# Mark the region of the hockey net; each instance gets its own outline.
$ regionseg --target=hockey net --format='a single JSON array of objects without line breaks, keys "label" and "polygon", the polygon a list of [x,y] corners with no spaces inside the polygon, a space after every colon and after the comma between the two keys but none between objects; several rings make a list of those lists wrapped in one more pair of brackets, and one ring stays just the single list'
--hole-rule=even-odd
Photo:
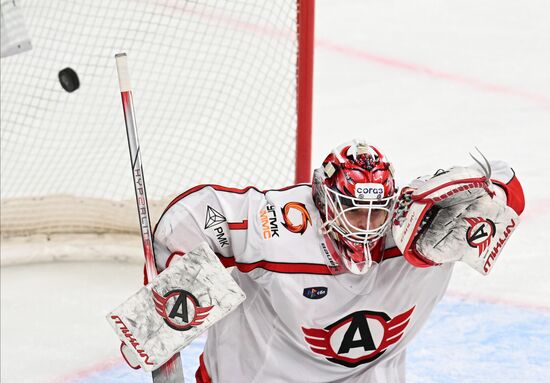
[{"label": "hockey net", "polygon": [[[270,188],[308,180],[310,155],[313,0],[179,0],[86,1],[2,0],[2,46],[7,45],[14,29],[10,22],[14,9],[24,22],[32,50],[1,58],[1,207],[2,265],[63,257],[97,259],[110,254],[127,255],[119,248],[127,245],[128,253],[139,253],[140,246],[130,166],[114,58],[119,51],[128,53],[145,176],[153,224],[172,197],[197,184],[211,183],[242,187],[249,185]],[[62,87],[57,74],[69,67],[79,76],[79,88],[69,93]],[[39,246],[29,251],[30,242]]]}]

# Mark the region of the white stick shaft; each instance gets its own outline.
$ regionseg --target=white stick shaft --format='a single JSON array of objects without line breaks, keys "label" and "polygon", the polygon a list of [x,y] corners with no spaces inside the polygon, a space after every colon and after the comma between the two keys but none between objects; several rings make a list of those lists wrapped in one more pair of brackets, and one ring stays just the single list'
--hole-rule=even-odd
[{"label": "white stick shaft", "polygon": [[[146,270],[148,281],[151,281],[158,273],[155,265],[152,239],[152,235],[146,190],[141,157],[131,89],[127,61],[127,57],[125,53],[115,55],[125,120],[128,143],[133,174],[135,192],[145,259]],[[184,383],[184,378],[180,354],[176,353],[170,360],[161,367],[153,372],[152,376],[154,383]]]},{"label": "white stick shaft", "polygon": [[149,282],[158,274],[154,260],[154,256],[152,242],[152,234],[148,204],[142,165],[135,113],[133,105],[133,101],[129,78],[127,62],[127,56],[123,53],[115,56],[119,78],[119,82],[124,113],[134,184],[141,233],[146,263],[146,271]]}]

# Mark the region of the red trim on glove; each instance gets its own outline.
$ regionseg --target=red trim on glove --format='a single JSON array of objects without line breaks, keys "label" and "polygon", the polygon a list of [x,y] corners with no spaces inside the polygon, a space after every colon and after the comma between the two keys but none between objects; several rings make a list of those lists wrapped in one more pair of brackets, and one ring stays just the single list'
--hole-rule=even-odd
[{"label": "red trim on glove", "polygon": [[[168,258],[165,263],[165,268],[168,268],[174,257],[175,256],[183,256],[186,254],[183,252],[179,251],[175,251],[171,253],[171,254]],[[145,264],[144,267],[143,271],[144,275],[144,285],[147,285],[149,282],[147,276],[147,272]]]},{"label": "red trim on glove", "polygon": [[199,360],[199,367],[196,372],[195,376],[196,380],[196,383],[212,383],[211,379],[205,366],[204,361],[203,354],[201,354]]},{"label": "red trim on glove", "polygon": [[165,263],[165,268],[168,268],[170,265],[172,261],[175,256],[184,256],[185,254],[184,252],[180,251],[173,251]]},{"label": "red trim on glove", "polygon": [[507,205],[510,207],[519,215],[524,211],[525,205],[525,199],[523,190],[521,185],[519,181],[515,175],[507,184],[505,184],[496,180],[491,180],[494,184],[503,189],[506,195],[507,199]]},{"label": "red trim on glove", "polygon": [[416,249],[416,243],[414,240],[416,236],[419,227],[421,223],[423,218],[426,214],[429,209],[434,205],[432,201],[427,202],[419,216],[422,218],[418,219],[414,227],[411,229],[414,234],[412,234],[406,246],[405,251],[403,255],[408,262],[414,266],[423,268],[437,265],[437,263],[431,261],[422,256]]},{"label": "red trim on glove", "polygon": [[404,254],[405,259],[412,265],[416,267],[423,268],[440,265],[424,257],[414,249],[415,244],[413,244],[413,248],[409,248]]},{"label": "red trim on glove", "polygon": [[141,365],[138,364],[135,366],[131,364],[130,363],[123,351],[123,348],[124,346],[129,347],[123,343],[125,342],[121,342],[120,347],[120,352],[124,360],[127,364],[130,367],[135,370],[137,370],[141,369]]},{"label": "red trim on glove", "polygon": [[[421,194],[413,195],[412,198],[414,201],[418,201],[423,200],[426,196],[446,187],[451,186],[457,184],[462,184],[461,188],[462,187],[472,188],[473,186],[477,187],[478,184],[484,184],[487,178],[484,177],[479,177],[475,178],[470,178],[455,180],[450,181],[433,188],[426,191]],[[439,198],[444,199],[447,195],[447,197],[455,193],[456,189],[449,192],[445,195]],[[460,190],[465,190],[463,189],[457,189]],[[427,200],[432,200],[431,198]]]}]

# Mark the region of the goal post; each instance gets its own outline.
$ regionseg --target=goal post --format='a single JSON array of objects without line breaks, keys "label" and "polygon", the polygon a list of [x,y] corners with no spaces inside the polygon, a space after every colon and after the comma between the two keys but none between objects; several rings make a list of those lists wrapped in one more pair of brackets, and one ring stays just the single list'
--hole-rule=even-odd
[{"label": "goal post", "polygon": [[126,51],[132,61],[135,99],[148,181],[151,216],[154,221],[171,198],[197,183],[211,183],[242,187],[253,185],[266,189],[310,181],[314,0],[135,0],[131,1],[87,0],[15,1],[32,42],[31,50],[1,59],[1,233],[3,239],[18,237],[27,242],[31,236],[41,236],[46,241],[71,235],[130,235],[138,233],[134,215],[132,180],[127,171],[126,142],[116,77],[112,62],[114,53]]},{"label": "goal post", "polygon": [[303,0],[298,5],[298,44],[297,77],[298,81],[297,104],[297,112],[298,118],[297,122],[296,145],[296,160],[295,183],[311,182],[311,157],[312,135],[312,116],[313,70],[314,36],[314,0],[307,1]]}]

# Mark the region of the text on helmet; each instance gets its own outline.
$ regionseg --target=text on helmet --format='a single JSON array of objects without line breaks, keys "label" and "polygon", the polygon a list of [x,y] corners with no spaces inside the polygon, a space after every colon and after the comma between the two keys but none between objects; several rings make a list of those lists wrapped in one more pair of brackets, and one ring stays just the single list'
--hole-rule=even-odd
[{"label": "text on helmet", "polygon": [[379,199],[383,197],[384,193],[384,189],[382,184],[374,183],[359,183],[355,185],[355,197],[361,199],[370,199],[374,198]]}]

